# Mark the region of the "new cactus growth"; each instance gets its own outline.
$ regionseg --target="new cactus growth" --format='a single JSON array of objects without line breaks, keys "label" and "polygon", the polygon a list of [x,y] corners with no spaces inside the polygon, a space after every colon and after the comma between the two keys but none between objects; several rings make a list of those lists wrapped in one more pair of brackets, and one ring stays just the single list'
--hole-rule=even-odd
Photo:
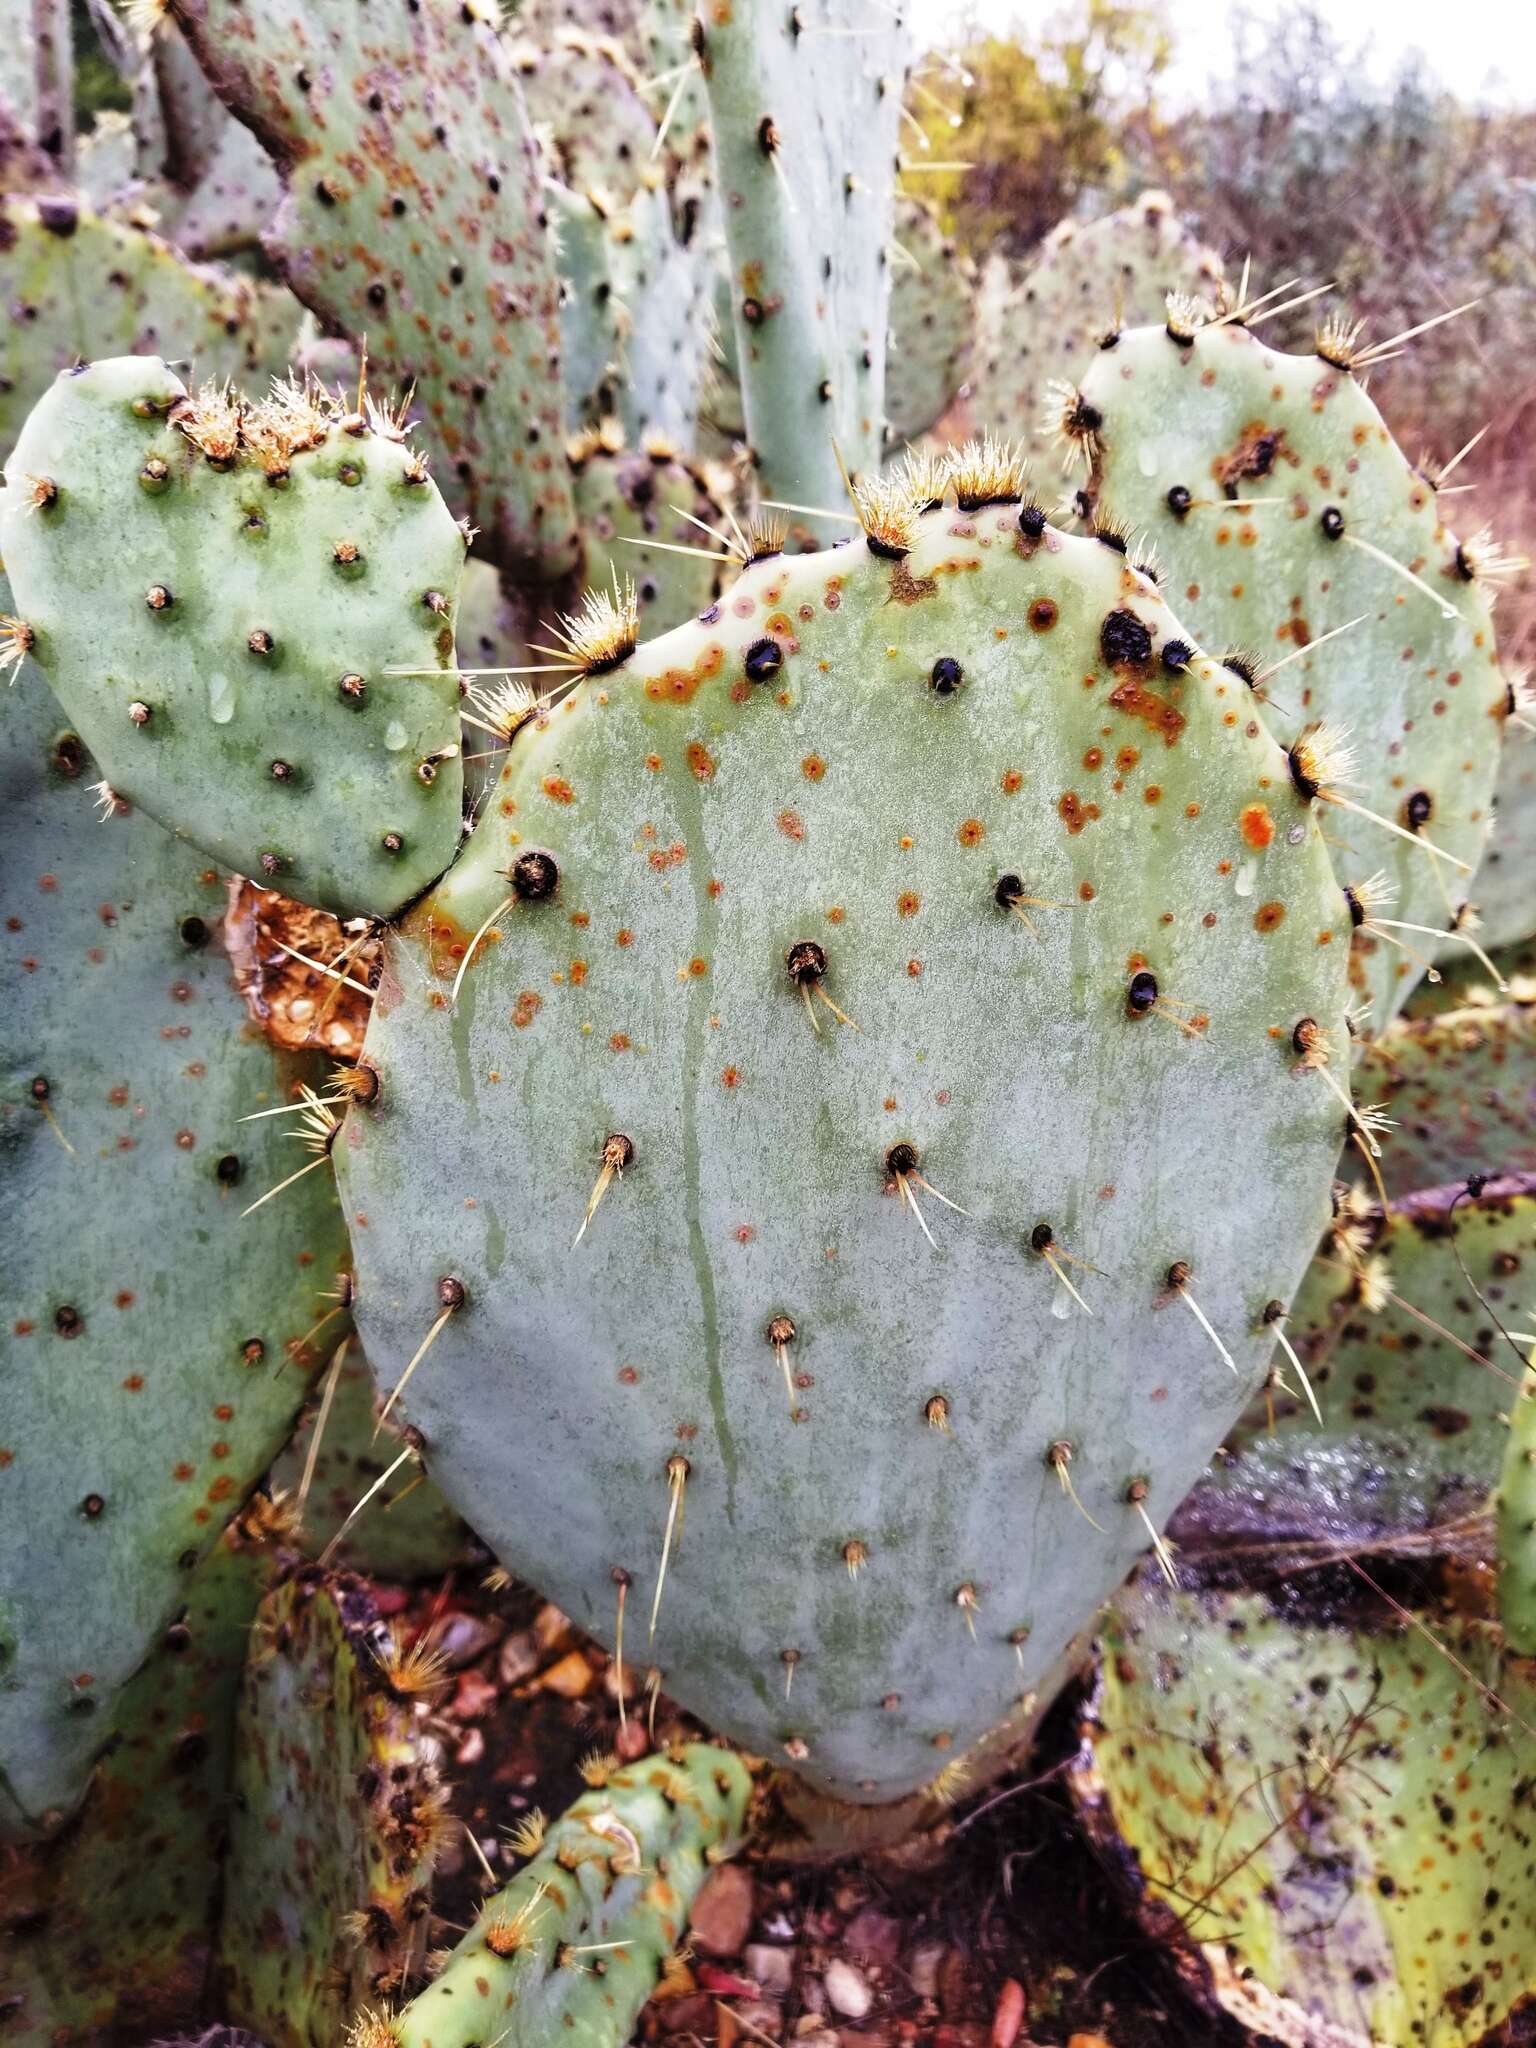
[{"label": "new cactus growth", "polygon": [[[118,796],[138,804],[215,857],[300,899],[351,914],[387,915],[418,893],[450,861],[459,841],[461,772],[451,616],[466,543],[389,409],[368,401],[358,410],[291,383],[254,405],[213,384],[192,395],[158,359],[126,358],[62,374],[30,418],[6,468],[12,483],[0,536],[32,653]],[[77,580],[88,563],[95,605],[81,606]]]},{"label": "new cactus growth", "polygon": [[[616,1564],[648,1588],[646,1658],[712,1723],[847,1799],[885,1802],[919,1790],[1018,1707],[1148,1541],[1139,1506],[1163,1520],[1260,1377],[1272,1344],[1264,1304],[1289,1298],[1318,1225],[1344,1114],[1299,1052],[1303,1024],[1341,1050],[1345,917],[1313,815],[1260,727],[1227,722],[1224,672],[1199,657],[1155,589],[1108,546],[1059,534],[1017,497],[1015,472],[978,449],[960,467],[974,510],[920,510],[894,486],[865,497],[870,529],[845,550],[757,561],[704,618],[632,653],[632,624],[600,609],[578,652],[586,676],[518,734],[465,854],[396,936],[367,1044],[385,1087],[336,1148],[347,1210],[359,1213],[359,1308],[374,1364],[424,1438],[434,1475],[510,1567],[532,1572],[582,1625],[612,1640]],[[1234,890],[1253,809],[1274,825],[1253,895]],[[782,1698],[783,1650],[799,1651],[792,1701]],[[1248,1162],[1274,1152],[1284,1173],[1255,1177]]]},{"label": "new cactus growth", "polygon": [[612,1757],[590,1757],[584,1769],[591,1789],[546,1831],[535,1823],[524,1834],[531,1859],[510,1885],[492,1895],[434,1983],[394,2019],[378,2011],[366,2015],[350,2037],[355,2048],[464,2048],[498,2037],[518,2048],[538,2048],[560,2038],[625,2041],[660,1971],[683,1945],[689,1907],[710,1865],[730,1855],[741,1841],[751,1780],[739,1757],[697,1743],[621,1768]]},{"label": "new cactus growth", "polygon": [[1444,523],[1434,484],[1402,456],[1359,378],[1375,358],[1336,317],[1320,327],[1314,356],[1274,351],[1242,323],[1250,308],[1216,320],[1174,298],[1164,324],[1119,335],[1059,397],[1059,435],[1070,463],[1081,461],[1098,520],[1120,522],[1155,548],[1204,648],[1228,659],[1239,712],[1249,692],[1289,751],[1292,782],[1330,806],[1346,839],[1337,856],[1355,930],[1352,977],[1378,1028],[1399,1008],[1462,906],[1486,840],[1509,689],[1496,663],[1491,607],[1498,553],[1485,542],[1460,542]]}]

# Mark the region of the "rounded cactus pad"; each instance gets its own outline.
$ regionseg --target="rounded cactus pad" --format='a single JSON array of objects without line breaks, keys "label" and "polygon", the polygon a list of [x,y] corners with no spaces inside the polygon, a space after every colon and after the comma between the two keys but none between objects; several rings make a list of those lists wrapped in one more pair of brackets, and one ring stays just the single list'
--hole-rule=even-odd
[{"label": "rounded cactus pad", "polygon": [[[893,1798],[928,1783],[1037,1685],[1182,1495],[1260,1380],[1273,1340],[1264,1305],[1289,1298],[1323,1222],[1344,1113],[1296,1045],[1309,1019],[1346,1059],[1342,1006],[1348,922],[1316,820],[1233,677],[1201,660],[1155,589],[1109,546],[1057,533],[997,475],[995,501],[970,516],[870,492],[870,536],[829,552],[756,561],[708,613],[634,653],[624,619],[594,617],[582,645],[586,679],[518,733],[465,855],[396,939],[367,1041],[384,1081],[375,1110],[350,1118],[335,1152],[358,1237],[359,1311],[377,1370],[424,1436],[434,1477],[502,1558],[612,1642],[618,1568],[634,1585],[625,1650],[724,1731],[857,1799]],[[986,496],[987,461],[965,469],[966,493]]]},{"label": "rounded cactus pad", "polygon": [[113,788],[224,864],[339,913],[387,915],[415,895],[450,861],[459,839],[461,774],[452,612],[466,545],[424,466],[383,407],[353,413],[313,390],[287,384],[254,405],[210,385],[193,397],[159,359],[119,358],[64,372],[34,410],[11,458],[1,540],[29,650]]},{"label": "rounded cactus pad", "polygon": [[1276,352],[1233,317],[1202,326],[1196,310],[1171,301],[1167,324],[1126,333],[1096,356],[1079,387],[1060,390],[1060,433],[1069,457],[1083,460],[1098,514],[1146,534],[1166,568],[1169,589],[1204,646],[1249,682],[1302,779],[1322,780],[1375,818],[1335,805],[1332,827],[1339,878],[1356,891],[1353,981],[1380,1026],[1400,1007],[1462,904],[1487,837],[1509,690],[1497,666],[1490,601],[1498,554],[1483,541],[1460,543],[1444,524],[1433,481],[1405,458],[1353,370],[1369,364],[1337,322],[1320,330],[1316,355]]},{"label": "rounded cactus pad", "polygon": [[1386,2042],[1469,2048],[1500,2039],[1536,1990],[1536,1864],[1529,1821],[1536,1701],[1529,1665],[1507,1658],[1484,1618],[1388,1605],[1343,1574],[1321,1598],[1317,1579],[1283,1580],[1271,1593],[1178,1592],[1145,1582],[1121,1596],[1107,1641],[1089,1755],[1074,1786],[1110,1862],[1137,1886],[1149,1934],[1185,1950],[1185,1975],[1260,2038],[1321,2048],[1368,2048]]}]

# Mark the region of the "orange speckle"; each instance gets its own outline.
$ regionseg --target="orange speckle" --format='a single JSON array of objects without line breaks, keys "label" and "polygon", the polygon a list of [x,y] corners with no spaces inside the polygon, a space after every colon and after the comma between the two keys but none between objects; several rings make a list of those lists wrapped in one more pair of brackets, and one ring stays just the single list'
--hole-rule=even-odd
[{"label": "orange speckle", "polygon": [[538,993],[525,989],[519,993],[515,1006],[511,1014],[511,1020],[517,1029],[526,1029],[533,1021],[542,1004],[542,999]]},{"label": "orange speckle", "polygon": [[1000,786],[1003,792],[1008,795],[1016,794],[1023,784],[1024,778],[1022,772],[1013,767],[1004,771],[1000,779]]},{"label": "orange speckle", "polygon": [[1239,822],[1242,835],[1246,843],[1255,850],[1262,850],[1271,844],[1274,834],[1274,822],[1268,807],[1261,803],[1254,803],[1245,807],[1241,813]]},{"label": "orange speckle", "polygon": [[1253,920],[1254,928],[1260,932],[1268,932],[1277,928],[1283,921],[1286,914],[1286,907],[1278,901],[1271,901],[1263,904],[1255,911]]},{"label": "orange speckle", "polygon": [[801,772],[808,781],[817,782],[825,776],[826,764],[818,755],[810,754],[803,758],[801,765]]},{"label": "orange speckle", "polygon": [[569,978],[572,986],[581,986],[585,981],[588,970],[587,961],[578,958],[571,961],[569,971]]},{"label": "orange speckle", "polygon": [[660,772],[663,765],[661,755],[652,753],[645,757],[645,765],[648,770],[654,773]]},{"label": "orange speckle", "polygon": [[744,1245],[751,1243],[755,1239],[755,1233],[754,1227],[744,1224],[737,1225],[733,1234],[738,1243]]},{"label": "orange speckle", "polygon": [[1054,601],[1046,597],[1036,598],[1030,606],[1027,614],[1030,626],[1038,633],[1043,633],[1052,629],[1056,623],[1059,615],[1057,606]]},{"label": "orange speckle", "polygon": [[739,1069],[733,1065],[729,1065],[721,1072],[721,1083],[728,1090],[734,1090],[739,1084],[741,1077]]},{"label": "orange speckle", "polygon": [[571,805],[575,800],[575,793],[571,784],[561,776],[549,776],[544,779],[542,786],[545,794],[551,801],[564,805]]},{"label": "orange speckle", "polygon": [[120,1290],[115,1297],[115,1305],[121,1310],[125,1310],[133,1306],[137,1300],[134,1292],[130,1290]]},{"label": "orange speckle", "polygon": [[921,898],[917,892],[908,890],[900,893],[897,898],[898,913],[903,917],[911,917],[917,914],[921,906]]},{"label": "orange speckle", "polygon": [[620,928],[615,937],[615,944],[620,948],[626,948],[632,945],[634,936],[632,931],[628,928]]},{"label": "orange speckle", "polygon": [[1151,784],[1144,789],[1143,794],[1144,801],[1150,805],[1154,805],[1161,801],[1162,791],[1159,785]]},{"label": "orange speckle", "polygon": [[923,971],[923,964],[920,959],[912,958],[907,962],[906,971],[909,977],[914,978],[920,977]]},{"label": "orange speckle", "polygon": [[580,929],[587,929],[590,924],[590,915],[582,910],[571,913],[570,922],[573,927]]},{"label": "orange speckle", "polygon": [[1058,809],[1071,835],[1076,836],[1082,831],[1087,823],[1097,819],[1100,814],[1098,805],[1090,803],[1085,805],[1075,792],[1067,791],[1059,798]]},{"label": "orange speckle", "polygon": [[828,922],[834,925],[839,925],[844,922],[846,913],[843,907],[834,905],[828,908],[825,914]]},{"label": "orange speckle", "polygon": [[957,829],[956,836],[958,843],[967,848],[974,847],[980,844],[985,835],[985,827],[981,820],[970,818],[962,822]]},{"label": "orange speckle", "polygon": [[724,892],[724,882],[716,878],[711,878],[706,885],[708,895],[713,899],[718,899]]},{"label": "orange speckle", "polygon": [[688,962],[688,974],[694,978],[702,978],[708,971],[707,961],[699,956],[695,956]]},{"label": "orange speckle", "polygon": [[609,1042],[610,1050],[617,1054],[630,1049],[631,1042],[627,1034],[620,1032],[616,1032],[611,1035]]},{"label": "orange speckle", "polygon": [[1091,882],[1085,881],[1079,885],[1078,892],[1080,899],[1085,902],[1090,902],[1095,899],[1096,891]]},{"label": "orange speckle", "polygon": [[172,1474],[173,1478],[180,1482],[184,1482],[192,1478],[195,1468],[190,1464],[182,1462],[173,1467]]},{"label": "orange speckle", "polygon": [[798,814],[791,809],[786,808],[779,813],[776,821],[778,830],[787,838],[798,841],[804,838],[804,825]]},{"label": "orange speckle", "polygon": [[1196,802],[1191,802],[1185,806],[1185,817],[1192,819],[1198,816],[1200,812],[1200,805]]},{"label": "orange speckle", "polygon": [[135,1392],[142,1390],[145,1383],[142,1373],[132,1373],[125,1378],[122,1383],[124,1390]]},{"label": "orange speckle", "polygon": [[212,1411],[215,1419],[225,1422],[232,1420],[235,1412],[233,1406],[227,1403],[221,1403],[216,1405]]},{"label": "orange speckle", "polygon": [[690,771],[700,782],[710,780],[716,772],[716,762],[702,742],[694,741],[689,744],[686,750],[686,757]]}]

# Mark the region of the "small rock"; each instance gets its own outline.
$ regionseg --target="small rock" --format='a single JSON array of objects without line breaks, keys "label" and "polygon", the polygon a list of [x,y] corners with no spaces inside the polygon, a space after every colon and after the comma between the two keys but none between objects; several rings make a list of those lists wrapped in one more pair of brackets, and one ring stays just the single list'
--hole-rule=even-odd
[{"label": "small rock", "polygon": [[533,1633],[542,1653],[547,1656],[562,1652],[570,1645],[573,1633],[569,1619],[553,1603],[546,1603],[536,1614],[533,1625]]},{"label": "small rock", "polygon": [[751,1930],[754,1910],[753,1882],[748,1872],[740,1865],[729,1863],[717,1866],[706,1879],[695,1900],[691,1926],[691,1941],[696,1948],[714,1956],[731,1957],[739,1954]]},{"label": "small rock", "polygon": [[940,1968],[946,1954],[946,1944],[939,1942],[927,1942],[916,1945],[909,1954],[906,1965],[907,1973],[913,1990],[921,1998],[933,2000],[937,1995]]},{"label": "small rock", "polygon": [[777,2039],[782,2026],[782,2007],[778,2001],[764,1998],[738,2001],[734,2009],[737,2018],[747,2027]]},{"label": "small rock", "polygon": [[902,1927],[899,1921],[871,1907],[864,1907],[848,1924],[843,1938],[849,1953],[862,1962],[885,1965],[893,1963],[899,1951]]},{"label": "small rock", "polygon": [[713,2031],[715,2000],[710,1994],[700,1992],[668,2001],[659,2007],[663,2032],[669,2035],[690,2034],[702,2034]]},{"label": "small rock", "polygon": [[432,1638],[433,1646],[443,1658],[448,1668],[457,1670],[475,1661],[502,1636],[503,1628],[496,1618],[463,1612],[453,1612],[441,1623]]},{"label": "small rock", "polygon": [[1073,2034],[1069,2039],[1068,2048],[1112,2048],[1112,2044],[1099,2032],[1084,2032],[1080,2031]]},{"label": "small rock", "polygon": [[485,1752],[485,1739],[483,1730],[478,1726],[472,1726],[465,1734],[454,1753],[454,1762],[461,1767],[469,1767],[481,1761]]},{"label": "small rock", "polygon": [[573,1649],[542,1673],[538,1682],[541,1689],[550,1690],[565,1698],[574,1699],[582,1697],[591,1687],[593,1680],[592,1667],[581,1652]]},{"label": "small rock", "polygon": [[509,1687],[516,1686],[531,1677],[539,1667],[540,1653],[533,1631],[527,1629],[508,1635],[502,1642],[499,1658],[500,1682]]},{"label": "small rock", "polygon": [[846,2018],[861,2019],[867,2015],[873,2002],[872,1990],[860,1971],[842,1958],[836,1958],[826,1968],[823,1979],[828,2001],[835,2011]]},{"label": "small rock", "polygon": [[451,1708],[452,1716],[458,1719],[472,1720],[490,1712],[498,1702],[498,1687],[473,1669],[459,1673]]},{"label": "small rock", "polygon": [[789,1949],[764,1943],[752,1943],[745,1948],[743,1959],[750,1974],[765,1992],[776,1997],[786,1997],[791,1987],[793,1972],[793,1955]]}]

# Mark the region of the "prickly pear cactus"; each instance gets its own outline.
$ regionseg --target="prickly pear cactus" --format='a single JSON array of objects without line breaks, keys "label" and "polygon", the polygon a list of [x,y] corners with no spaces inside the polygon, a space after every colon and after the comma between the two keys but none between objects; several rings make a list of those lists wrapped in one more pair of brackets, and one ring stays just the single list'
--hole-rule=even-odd
[{"label": "prickly pear cactus", "polygon": [[621,47],[613,40],[572,26],[558,30],[547,44],[520,42],[512,47],[511,55],[531,120],[548,135],[553,172],[572,191],[600,193],[610,207],[623,207],[635,195],[651,166],[657,129],[656,119],[639,89],[640,82]]},{"label": "prickly pear cactus", "polygon": [[732,566],[721,543],[700,526],[726,531],[724,514],[705,474],[681,457],[667,435],[652,433],[641,447],[625,449],[609,426],[571,439],[567,449],[582,526],[592,587],[601,590],[633,579],[642,633],[664,632],[707,607],[720,593],[723,571]]},{"label": "prickly pear cactus", "polygon": [[[1499,1565],[1499,1611],[1507,1647],[1521,1658],[1536,1658],[1536,1371],[1528,1370],[1520,1379],[1519,1389],[1511,1403],[1509,1440],[1502,1471],[1497,1506]],[[1536,1346],[1533,1342],[1532,1357],[1536,1361]]]},{"label": "prickly pear cactus", "polygon": [[424,1937],[433,1863],[453,1823],[416,1710],[438,1675],[430,1649],[386,1629],[359,1584],[306,1567],[268,1596],[256,1618],[240,1701],[218,1967],[227,2015],[277,2048],[333,2048],[356,2011],[398,1990]]},{"label": "prickly pear cactus", "polygon": [[[928,1783],[1037,1685],[1175,1504],[1261,1377],[1274,1340],[1265,1307],[1289,1299],[1321,1224],[1344,1116],[1300,1045],[1341,1048],[1345,917],[1316,821],[1256,718],[1230,719],[1221,671],[1196,659],[1162,598],[1109,546],[1056,533],[975,450],[961,485],[984,509],[918,511],[892,488],[865,498],[872,533],[839,550],[754,563],[705,617],[629,655],[633,629],[599,613],[582,647],[587,679],[519,733],[465,855],[395,940],[367,1042],[385,1085],[338,1146],[369,1352],[448,1495],[502,1558],[611,1643],[624,1579],[634,1582],[627,1647],[716,1726],[841,1795],[888,1801]],[[1242,891],[1256,818],[1271,828]]]},{"label": "prickly pear cactus", "polygon": [[[1488,948],[1503,948],[1529,940],[1536,932],[1536,736],[1532,729],[1532,709],[1517,704],[1517,715],[1510,718],[1495,788],[1495,815],[1493,828],[1478,871],[1468,886],[1478,914],[1475,928],[1479,939]],[[1462,945],[1448,941],[1435,954],[1441,965],[1464,965]]]},{"label": "prickly pear cactus", "polygon": [[593,1789],[566,1811],[512,1884],[490,1898],[433,1985],[394,2020],[379,2016],[353,2033],[353,2042],[371,2048],[461,2048],[496,2037],[518,2048],[536,2048],[561,2038],[626,2041],[664,1963],[682,1947],[690,1906],[710,1866],[730,1855],[740,1843],[751,1782],[741,1758],[698,1743],[621,1768],[612,1757],[594,1760],[587,1769]]},{"label": "prickly pear cactus", "polygon": [[1536,1689],[1483,1622],[1430,1611],[1413,1626],[1375,1600],[1318,1600],[1169,1590],[1145,1578],[1118,1600],[1104,1658],[1090,1756],[1076,1789],[1114,1857],[1139,1888],[1155,1937],[1189,1944],[1191,1968],[1255,2035],[1296,2048],[1372,2048],[1385,2041],[1434,2048],[1475,2048],[1536,1991],[1536,1860],[1528,1811],[1536,1748]]},{"label": "prickly pear cactus", "polygon": [[926,432],[944,413],[960,389],[970,357],[974,327],[976,280],[972,263],[944,233],[934,213],[918,199],[897,194],[893,241],[898,252],[892,279],[885,398],[889,436],[896,444]]},{"label": "prickly pear cactus", "polygon": [[402,387],[411,382],[445,458],[444,486],[483,534],[483,550],[502,566],[537,579],[563,575],[577,560],[577,533],[563,465],[558,284],[541,210],[541,168],[511,61],[486,9],[454,0],[427,0],[377,21],[345,0],[172,0],[171,12],[222,100],[264,142],[287,183],[287,194],[264,239],[264,248],[296,295],[328,325],[366,344],[379,373]]},{"label": "prickly pear cactus", "polygon": [[1284,1325],[1322,1415],[1320,1425],[1294,1363],[1276,1353],[1285,1388],[1255,1405],[1189,1511],[1214,1541],[1238,1542],[1260,1527],[1283,1538],[1346,1543],[1423,1531],[1481,1513],[1498,1480],[1520,1367],[1493,1320],[1520,1328],[1536,1267],[1536,1179],[1510,1175],[1469,1198],[1464,1183],[1419,1191],[1393,1204],[1384,1217],[1355,1198],[1347,1204]]},{"label": "prickly pear cactus", "polygon": [[31,416],[6,468],[11,486],[0,531],[26,644],[115,790],[228,865],[274,883],[291,896],[348,914],[387,914],[418,893],[451,859],[459,841],[458,692],[450,621],[465,546],[424,465],[383,407],[351,414],[291,385],[253,406],[209,385],[195,399],[158,358],[116,358],[61,375]]},{"label": "prickly pear cactus", "polygon": [[[403,1582],[440,1574],[464,1561],[471,1547],[469,1531],[416,1461],[408,1460],[389,1476],[405,1445],[400,1431],[389,1422],[380,1429],[373,1376],[358,1346],[339,1347],[325,1373],[320,1376],[295,1437],[273,1466],[270,1483],[290,1502],[299,1526],[296,1539],[311,1558],[325,1554],[338,1568]],[[381,1479],[388,1482],[354,1520],[354,1513]]]},{"label": "prickly pear cactus", "polygon": [[854,473],[876,468],[882,452],[886,337],[893,197],[890,165],[896,154],[909,39],[899,5],[873,22],[857,0],[814,0],[786,11],[773,0],[746,0],[700,14],[695,42],[708,93],[731,276],[731,301],[747,429],[763,496],[833,509],[843,502],[837,457]]},{"label": "prickly pear cactus", "polygon": [[1031,264],[1021,270],[999,254],[988,260],[980,283],[970,387],[973,416],[996,433],[1044,446],[1053,430],[1043,425],[1050,383],[1080,376],[1105,334],[1162,318],[1165,296],[1171,289],[1214,300],[1222,285],[1222,264],[1179,220],[1166,193],[1148,190],[1130,205],[1091,223],[1067,219],[1047,237]]},{"label": "prickly pear cactus", "polygon": [[5,1417],[0,1429],[0,1513],[30,1540],[7,1548],[0,1576],[0,1820],[17,1827],[39,1826],[74,1803],[110,1730],[114,1697],[185,1597],[189,1574],[287,1437],[318,1355],[302,1345],[346,1252],[329,1172],[311,1172],[253,1218],[240,1212],[309,1159],[288,1135],[292,1118],[240,1119],[284,1101],[309,1064],[277,1055],[249,1027],[222,942],[223,881],[202,859],[137,814],[99,820],[90,785],[97,770],[34,674],[25,675],[6,706],[3,759],[5,954],[11,991],[4,1038],[0,1224],[8,1248]]},{"label": "prickly pear cactus", "polygon": [[0,327],[0,449],[10,449],[33,405],[47,390],[57,371],[81,359],[137,351],[193,360],[201,377],[247,379],[258,385],[287,366],[299,312],[287,295],[225,273],[190,265],[164,241],[131,225],[101,218],[69,197],[29,199],[0,196],[0,296],[9,312]]},{"label": "prickly pear cactus", "polygon": [[1507,1000],[1498,1003],[1420,1017],[1399,1017],[1361,1052],[1355,1085],[1362,1099],[1381,1104],[1394,1123],[1383,1140],[1380,1170],[1389,1194],[1398,1195],[1464,1178],[1467,1173],[1536,1175],[1536,1008]]},{"label": "prickly pear cactus", "polygon": [[1443,522],[1433,485],[1404,458],[1357,376],[1373,359],[1336,320],[1320,328],[1316,355],[1281,354],[1235,320],[1202,326],[1188,308],[1174,305],[1165,324],[1120,335],[1061,397],[1061,434],[1070,456],[1084,459],[1097,512],[1147,535],[1202,646],[1216,654],[1236,649],[1234,673],[1255,687],[1271,729],[1292,749],[1292,774],[1319,784],[1336,823],[1340,880],[1353,890],[1353,980],[1379,1029],[1401,1005],[1464,898],[1486,840],[1509,689],[1496,664],[1489,586],[1498,564],[1487,543],[1459,543]]},{"label": "prickly pear cactus", "polygon": [[198,2017],[213,1949],[240,1676],[269,1560],[249,1542],[234,1542],[231,1528],[186,1580],[183,1602],[112,1707],[103,1755],[77,1823],[55,1839],[13,1850],[0,1867],[0,1926],[5,1944],[4,2013],[9,2048],[86,2048],[115,2032],[158,2035]]}]

